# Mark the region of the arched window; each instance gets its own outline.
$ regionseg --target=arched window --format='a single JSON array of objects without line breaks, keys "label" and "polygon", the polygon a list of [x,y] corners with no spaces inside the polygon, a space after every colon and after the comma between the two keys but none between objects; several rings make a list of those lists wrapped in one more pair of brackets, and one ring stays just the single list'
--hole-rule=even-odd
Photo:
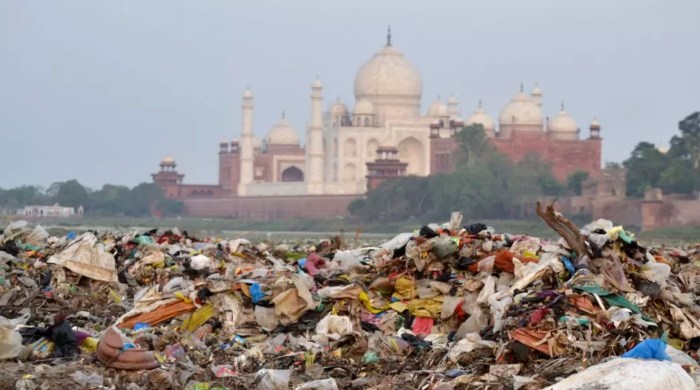
[{"label": "arched window", "polygon": [[300,169],[295,166],[292,166],[285,169],[281,174],[281,182],[300,182],[304,181],[304,174]]}]

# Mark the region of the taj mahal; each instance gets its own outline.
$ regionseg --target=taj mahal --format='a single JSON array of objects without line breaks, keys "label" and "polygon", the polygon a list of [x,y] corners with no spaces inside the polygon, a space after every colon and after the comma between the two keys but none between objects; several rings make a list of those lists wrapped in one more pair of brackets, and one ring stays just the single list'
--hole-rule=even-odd
[{"label": "taj mahal", "polygon": [[529,94],[520,86],[495,120],[479,104],[465,121],[456,97],[434,101],[424,112],[421,107],[423,81],[420,72],[392,43],[390,31],[384,46],[357,71],[354,83],[354,104],[351,111],[340,99],[330,103],[324,102],[323,84],[317,78],[310,87],[310,118],[303,145],[299,133],[283,115],[261,140],[254,135],[255,100],[253,91],[247,90],[242,95],[242,125],[238,139],[220,141],[219,147],[219,183],[209,185],[184,183],[184,175],[177,171],[175,160],[168,156],[161,161],[160,170],[151,176],[168,197],[183,200],[189,215],[222,216],[265,219],[298,216],[330,216],[346,214],[346,205],[387,180],[406,175],[424,176],[454,170],[457,145],[454,135],[466,126],[482,125],[490,142],[516,162],[532,152],[550,164],[556,177],[563,181],[573,171],[587,171],[592,178],[601,175],[601,148],[600,125],[594,118],[583,135],[575,119],[561,106],[551,118],[544,114],[542,89],[536,84]]}]

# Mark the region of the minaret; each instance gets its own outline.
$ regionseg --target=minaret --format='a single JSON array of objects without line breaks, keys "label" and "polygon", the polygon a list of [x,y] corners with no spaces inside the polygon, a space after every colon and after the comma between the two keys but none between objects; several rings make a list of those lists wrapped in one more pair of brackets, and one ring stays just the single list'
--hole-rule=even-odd
[{"label": "minaret", "polygon": [[531,93],[531,96],[533,100],[538,106],[538,107],[542,108],[542,104],[543,96],[542,90],[539,86],[536,82]]},{"label": "minaret", "polygon": [[247,195],[247,186],[253,182],[254,176],[254,169],[253,165],[254,157],[253,132],[252,119],[253,121],[253,95],[251,91],[247,89],[243,95],[242,116],[242,127],[240,147],[240,181],[238,185],[238,195],[243,196]]},{"label": "minaret", "polygon": [[319,195],[323,193],[324,170],[323,167],[323,143],[322,120],[322,83],[317,79],[312,85],[311,102],[311,121],[308,132],[307,145],[307,165],[306,174],[307,190],[309,194]]}]

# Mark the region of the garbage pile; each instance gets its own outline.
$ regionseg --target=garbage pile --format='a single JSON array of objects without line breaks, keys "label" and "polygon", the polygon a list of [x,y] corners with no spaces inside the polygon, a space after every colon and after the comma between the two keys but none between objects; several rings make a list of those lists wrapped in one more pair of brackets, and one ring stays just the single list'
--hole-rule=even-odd
[{"label": "garbage pile", "polygon": [[381,389],[398,388],[435,389],[529,389],[610,388],[695,389],[700,387],[700,246],[645,248],[632,234],[604,219],[578,228],[551,207],[538,207],[538,215],[563,238],[553,242],[521,234],[500,234],[482,223],[464,223],[461,213],[454,213],[449,223],[424,225],[414,232],[400,234],[381,245],[350,248],[337,236],[313,245],[253,243],[245,239],[201,239],[176,230],[123,233],[94,231],[57,237],[23,221],[10,223],[0,238],[0,388],[33,389],[65,388],[172,389]]}]

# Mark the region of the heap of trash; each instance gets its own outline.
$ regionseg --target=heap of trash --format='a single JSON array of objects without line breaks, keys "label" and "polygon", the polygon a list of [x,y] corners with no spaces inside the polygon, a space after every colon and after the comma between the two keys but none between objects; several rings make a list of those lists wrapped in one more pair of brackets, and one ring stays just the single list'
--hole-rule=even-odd
[{"label": "heap of trash", "polygon": [[603,219],[579,228],[551,207],[538,207],[538,216],[562,237],[554,242],[522,234],[501,234],[481,223],[464,224],[461,213],[455,212],[448,223],[426,225],[376,246],[349,248],[339,236],[311,245],[254,243],[244,239],[198,238],[176,230],[122,233],[91,231],[57,237],[22,220],[10,223],[0,237],[0,389],[96,388],[153,389],[410,389],[700,389],[700,247],[644,247],[633,234]]}]

